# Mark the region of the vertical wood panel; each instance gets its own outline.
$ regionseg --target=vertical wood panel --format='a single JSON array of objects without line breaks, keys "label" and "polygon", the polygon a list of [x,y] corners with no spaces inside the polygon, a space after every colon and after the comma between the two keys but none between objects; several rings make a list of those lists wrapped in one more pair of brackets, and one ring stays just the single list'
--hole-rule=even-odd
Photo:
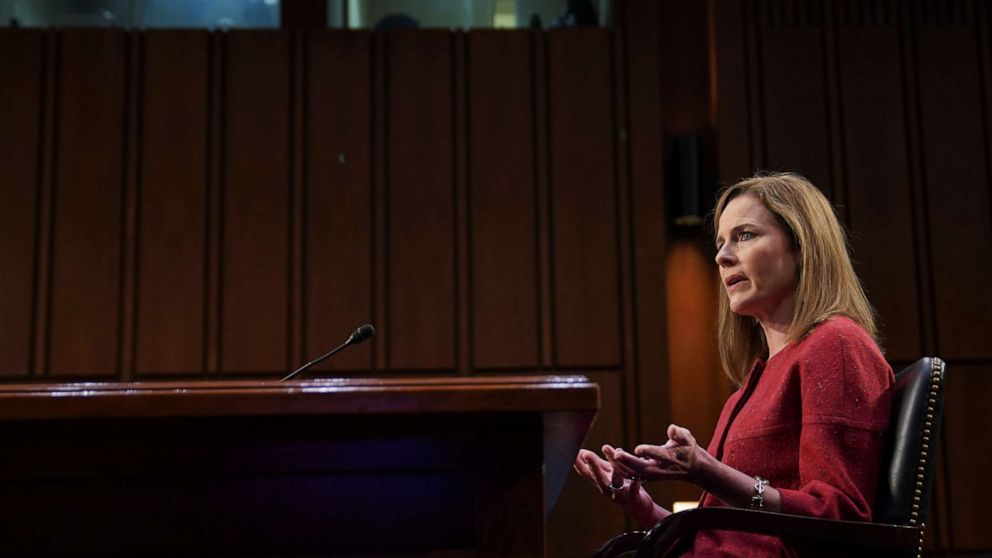
[{"label": "vertical wood panel", "polygon": [[[749,170],[765,169],[768,165],[766,157],[763,87],[763,78],[761,70],[761,27],[757,25],[755,12],[759,11],[758,0],[743,0],[741,4],[741,26],[743,34],[744,54],[747,80],[744,85],[746,86],[747,118],[749,141],[747,142],[748,150]],[[730,17],[737,17],[736,13]]]},{"label": "vertical wood panel", "polygon": [[223,66],[225,33],[212,33],[208,40],[208,96],[208,157],[206,246],[207,250],[206,262],[205,333],[205,370],[208,375],[216,374],[220,368],[221,322],[221,280],[222,196],[224,172],[223,150],[224,84]]},{"label": "vertical wood panel", "polygon": [[39,198],[36,229],[38,237],[36,241],[35,306],[33,315],[32,358],[32,375],[43,376],[48,372],[50,359],[48,347],[51,300],[52,219],[54,192],[56,149],[55,142],[58,70],[58,37],[56,32],[49,31],[44,34],[43,94],[40,109],[41,138],[39,144]]},{"label": "vertical wood panel", "polygon": [[469,163],[471,250],[472,334],[475,368],[538,368],[538,328],[535,208],[535,148],[533,138],[533,112],[530,32],[473,31],[469,44]]},{"label": "vertical wood panel", "polygon": [[288,357],[291,368],[305,361],[305,288],[306,200],[306,189],[307,119],[306,71],[307,65],[307,33],[299,30],[291,34],[290,116],[291,121],[290,144],[291,175],[290,194],[290,224],[289,306]]},{"label": "vertical wood panel", "polygon": [[[371,35],[367,33],[347,33],[322,31],[310,33],[308,46],[306,186],[305,220],[306,224],[305,287],[305,359],[314,358],[344,340],[356,326],[372,321],[372,252],[373,240],[371,216]],[[368,370],[372,365],[371,342],[352,348],[321,365],[324,370]]]},{"label": "vertical wood panel", "polygon": [[600,29],[577,29],[548,32],[548,76],[550,164],[553,261],[553,274],[556,365],[561,367],[580,366],[617,366],[620,362],[620,325],[615,168],[614,144],[611,84],[612,80],[609,33]]},{"label": "vertical wood panel", "polygon": [[446,31],[391,32],[387,38],[388,52],[387,218],[388,222],[388,312],[387,335],[389,366],[394,369],[454,369],[455,318],[454,309],[455,278],[454,273],[453,208],[452,36]]},{"label": "vertical wood panel", "polygon": [[143,51],[143,39],[139,32],[127,32],[127,70],[125,102],[125,130],[124,134],[125,158],[123,177],[123,202],[121,262],[120,325],[118,360],[118,378],[122,381],[133,381],[135,376],[136,322],[138,249],[139,173],[139,153],[141,114],[141,70]]},{"label": "vertical wood panel", "polygon": [[535,116],[534,123],[535,151],[536,201],[537,251],[539,322],[539,342],[540,364],[543,369],[553,368],[554,334],[551,247],[551,221],[550,217],[551,195],[549,161],[549,110],[547,59],[547,42],[545,33],[535,33],[532,51],[533,63],[534,107]]},{"label": "vertical wood panel", "polygon": [[224,173],[222,248],[222,322],[221,369],[226,372],[284,371],[288,366],[289,185],[289,40],[283,32],[230,32],[227,39]]},{"label": "vertical wood panel", "polygon": [[787,170],[799,172],[830,196],[831,190],[830,151],[824,62],[820,27],[762,27],[761,42],[763,97],[765,160],[768,170]]},{"label": "vertical wood panel", "polygon": [[918,324],[921,318],[916,273],[914,238],[925,231],[912,218],[912,198],[906,147],[905,109],[901,95],[894,94],[902,89],[899,55],[898,32],[894,27],[870,26],[842,26],[838,32],[838,42],[843,119],[848,224],[856,269],[864,284],[869,298],[879,311],[888,358],[910,361],[923,353]]},{"label": "vertical wood panel", "polygon": [[901,5],[898,16],[902,23],[900,31],[900,58],[903,75],[903,95],[906,105],[905,117],[907,137],[907,149],[910,189],[912,196],[912,214],[916,229],[914,252],[916,260],[916,282],[921,295],[921,302],[919,328],[924,354],[936,354],[936,321],[933,305],[929,234],[926,215],[927,211],[924,178],[925,164],[921,137],[922,131],[920,123],[918,75],[914,27],[909,23],[912,18],[909,5]]},{"label": "vertical wood panel", "polygon": [[[614,178],[616,186],[617,249],[620,316],[620,359],[626,368],[623,375],[625,436],[622,442],[627,446],[635,440],[643,440],[646,433],[641,429],[642,423],[639,413],[638,399],[642,378],[639,373],[636,343],[634,276],[635,266],[633,250],[635,243],[632,233],[634,217],[630,151],[627,147],[631,135],[629,129],[628,94],[631,85],[626,82],[626,65],[623,57],[625,44],[621,33],[611,33],[609,54],[611,63],[611,76],[614,149]],[[645,209],[652,208],[651,197],[643,200]],[[652,378],[664,377],[664,371],[659,371]],[[651,138],[646,134],[637,134],[642,138]],[[644,381],[646,391],[651,382]]]},{"label": "vertical wood panel", "polygon": [[[664,86],[657,91],[661,103],[659,110],[663,131],[671,136],[698,133],[707,126],[709,113],[709,74],[707,65],[709,41],[707,30],[709,13],[705,2],[686,2],[679,0],[659,0],[653,8],[632,2],[632,7],[639,12],[632,16],[641,20],[632,29],[634,35],[641,35],[638,31],[656,26],[653,54]],[[647,37],[635,37],[639,41],[646,41]],[[647,58],[650,53],[642,53],[642,57]],[[631,75],[630,79],[635,80],[640,77]],[[638,53],[629,52],[628,56],[634,56]]]},{"label": "vertical wood panel", "polygon": [[149,31],[144,36],[144,49],[139,220],[139,249],[137,321],[135,366],[137,374],[160,373],[192,373],[200,371],[203,365],[205,268],[207,193],[207,171],[208,35],[204,32],[180,31]]},{"label": "vertical wood panel", "polygon": [[125,63],[125,35],[118,31],[92,30],[67,30],[62,32],[60,49],[61,65],[57,125],[57,147],[54,196],[50,340],[50,373],[55,376],[113,376],[117,367],[119,326],[121,235],[123,191],[123,158]]},{"label": "vertical wood panel", "polygon": [[[662,440],[671,418],[670,393],[678,389],[671,382],[666,341],[665,259],[667,232],[664,192],[667,187],[661,162],[664,130],[694,125],[705,127],[705,101],[692,104],[693,112],[703,107],[703,122],[694,121],[698,114],[675,123],[669,122],[662,106],[662,89],[688,71],[706,75],[705,50],[685,59],[660,63],[667,56],[661,34],[673,34],[673,27],[684,26],[682,33],[704,36],[706,27],[705,6],[700,3],[688,4],[676,1],[635,0],[617,6],[616,17],[625,23],[620,32],[624,47],[616,55],[619,86],[626,94],[627,117],[620,116],[626,132],[627,165],[629,169],[628,185],[620,181],[620,187],[630,189],[630,223],[621,234],[624,241],[632,243],[631,264],[633,270],[632,283],[623,285],[632,297],[632,308],[625,305],[625,312],[632,314],[633,325],[625,339],[625,347],[633,341],[635,356],[628,359],[626,388],[627,416],[634,418],[628,436],[629,441]],[[655,499],[666,504],[672,500],[671,483],[654,483],[647,488]],[[692,25],[673,17],[671,12],[684,13],[685,8],[693,12]],[[698,93],[690,87],[681,89],[678,96],[670,96],[668,102],[677,105],[677,98]]]},{"label": "vertical wood panel", "polygon": [[989,342],[989,332],[992,328],[992,297],[975,295],[984,292],[992,281],[992,220],[989,203],[989,179],[986,164],[981,164],[986,155],[980,79],[976,37],[971,27],[925,26],[918,30],[919,89],[926,190],[932,252],[932,271],[937,324],[938,350],[947,359],[992,357],[992,346]]},{"label": "vertical wood panel", "polygon": [[848,211],[847,186],[845,179],[843,153],[842,107],[840,88],[840,71],[838,58],[837,29],[839,22],[835,19],[836,13],[827,6],[806,4],[800,11],[801,20],[820,25],[822,46],[825,83],[824,88],[827,116],[828,165],[830,184],[823,187],[832,193],[837,215],[843,224],[849,221]]},{"label": "vertical wood panel", "polygon": [[373,36],[372,69],[372,92],[373,96],[372,121],[372,164],[373,212],[372,216],[373,240],[373,275],[374,281],[373,310],[376,324],[379,329],[378,340],[374,339],[372,345],[374,363],[373,371],[388,370],[388,342],[382,340],[388,338],[388,329],[387,248],[388,244],[387,223],[387,178],[386,174],[388,144],[386,136],[387,124],[386,106],[387,100],[386,33],[377,33]]},{"label": "vertical wood panel", "polygon": [[455,31],[453,35],[453,138],[454,148],[453,159],[454,231],[456,284],[455,289],[456,329],[455,346],[456,374],[467,375],[472,372],[473,347],[472,334],[473,310],[471,296],[471,278],[472,272],[470,239],[471,233],[469,166],[469,74],[468,63],[469,31]]},{"label": "vertical wood panel", "polygon": [[718,176],[721,182],[730,184],[752,172],[748,146],[750,140],[748,125],[748,82],[742,7],[742,2],[714,2],[711,15],[713,30],[712,42],[714,49],[715,76],[716,82],[713,86],[716,98],[710,100],[715,109],[715,123],[717,132]]},{"label": "vertical wood panel", "polygon": [[955,365],[952,361],[949,365],[949,376],[946,389],[945,416],[942,434],[945,438],[946,458],[944,464],[948,469],[945,477],[951,505],[947,525],[954,550],[986,550],[992,547],[992,532],[988,528],[987,516],[981,512],[987,505],[989,495],[992,494],[992,478],[987,474],[992,466],[992,456],[986,448],[992,447],[992,430],[988,426],[992,421],[992,412],[984,400],[985,395],[992,393],[992,365]]},{"label": "vertical wood panel", "polygon": [[30,369],[34,289],[38,189],[39,185],[38,166],[43,69],[43,36],[41,32],[3,30],[0,52],[0,100],[0,127],[0,203],[4,216],[0,221],[0,252],[3,256],[3,271],[0,275],[0,376],[26,376]]}]

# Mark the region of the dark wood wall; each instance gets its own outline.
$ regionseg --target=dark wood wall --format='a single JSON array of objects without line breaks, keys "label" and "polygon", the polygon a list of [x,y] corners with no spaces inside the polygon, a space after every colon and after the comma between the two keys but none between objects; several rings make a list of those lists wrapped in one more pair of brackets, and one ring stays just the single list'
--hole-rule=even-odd
[{"label": "dark wood wall", "polygon": [[[582,373],[601,384],[602,410],[588,444],[660,438],[665,426],[664,229],[656,73],[638,71],[628,81],[627,61],[656,68],[657,51],[635,43],[655,40],[656,31],[632,37],[602,28],[546,32],[428,31],[369,32],[37,30],[0,30],[0,249],[5,259],[0,281],[0,374],[5,381],[144,380],[167,378],[276,377],[341,342],[357,325],[371,321],[378,330],[373,341],[340,354],[315,373],[329,375]],[[556,556],[581,556],[624,527],[624,517],[577,479],[571,480],[552,519],[550,547]]]},{"label": "dark wood wall", "polygon": [[986,401],[992,389],[992,302],[986,291],[992,279],[992,217],[989,168],[992,163],[990,4],[984,1],[898,2],[891,1],[823,2],[758,0],[737,2],[713,2],[716,127],[720,178],[731,181],[756,169],[792,169],[807,175],[833,198],[849,228],[852,251],[869,296],[880,312],[888,359],[898,368],[928,353],[948,360],[947,405],[928,547],[944,550],[992,549],[992,534],[981,510],[992,496],[992,481],[987,473],[992,461],[992,414]]},{"label": "dark wood wall", "polygon": [[[986,2],[745,0],[705,2],[631,0],[614,4],[614,29],[531,32],[366,32],[0,31],[0,254],[0,374],[7,382],[186,377],[274,377],[337,344],[359,323],[375,323],[378,336],[322,365],[319,374],[487,374],[559,371],[585,373],[601,385],[602,410],[586,447],[661,439],[670,419],[689,426],[705,442],[728,390],[712,350],[713,269],[707,233],[670,235],[664,222],[665,156],[670,138],[690,132],[714,137],[719,178],[727,183],[761,168],[801,171],[830,193],[850,229],[859,272],[882,316],[888,356],[897,367],[928,353],[949,360],[948,408],[928,547],[949,551],[992,548],[979,507],[992,496],[989,477],[992,419],[983,398],[992,391],[992,304],[982,288],[992,281],[990,16]],[[624,526],[624,519],[588,487],[572,477],[552,517],[550,549],[553,556],[581,556]],[[691,488],[652,485],[662,502],[699,494]]]}]

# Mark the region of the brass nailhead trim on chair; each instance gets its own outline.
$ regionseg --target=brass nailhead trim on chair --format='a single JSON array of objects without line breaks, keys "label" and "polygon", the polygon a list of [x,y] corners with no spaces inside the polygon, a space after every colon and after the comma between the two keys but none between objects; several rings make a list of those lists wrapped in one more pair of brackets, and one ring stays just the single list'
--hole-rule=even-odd
[{"label": "brass nailhead trim on chair", "polygon": [[[944,367],[944,362],[935,356],[932,360],[930,391],[926,413],[926,420],[924,425],[921,451],[918,465],[911,516],[910,525],[916,525],[917,519],[922,511],[920,507],[925,472],[928,461],[930,436],[933,423],[937,395],[942,383],[942,375]],[[921,558],[923,553],[924,531],[925,523],[920,523],[919,528],[919,542],[917,552],[917,558]]]}]

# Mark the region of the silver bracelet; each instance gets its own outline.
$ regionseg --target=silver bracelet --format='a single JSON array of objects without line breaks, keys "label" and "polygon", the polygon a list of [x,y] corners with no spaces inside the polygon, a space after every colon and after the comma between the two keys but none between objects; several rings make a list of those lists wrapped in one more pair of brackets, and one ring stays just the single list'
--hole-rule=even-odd
[{"label": "silver bracelet", "polygon": [[754,488],[755,494],[751,497],[750,508],[753,509],[762,510],[764,507],[764,497],[763,495],[765,488],[768,484],[768,480],[756,475],[755,478],[756,482]]}]

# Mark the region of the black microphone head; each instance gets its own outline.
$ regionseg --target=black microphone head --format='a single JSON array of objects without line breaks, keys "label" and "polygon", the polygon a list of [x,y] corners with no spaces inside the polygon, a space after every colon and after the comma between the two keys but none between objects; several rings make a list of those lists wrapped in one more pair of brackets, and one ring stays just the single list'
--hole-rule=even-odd
[{"label": "black microphone head", "polygon": [[370,324],[365,324],[356,329],[349,341],[352,343],[360,343],[365,341],[373,336],[375,332],[374,327]]}]

